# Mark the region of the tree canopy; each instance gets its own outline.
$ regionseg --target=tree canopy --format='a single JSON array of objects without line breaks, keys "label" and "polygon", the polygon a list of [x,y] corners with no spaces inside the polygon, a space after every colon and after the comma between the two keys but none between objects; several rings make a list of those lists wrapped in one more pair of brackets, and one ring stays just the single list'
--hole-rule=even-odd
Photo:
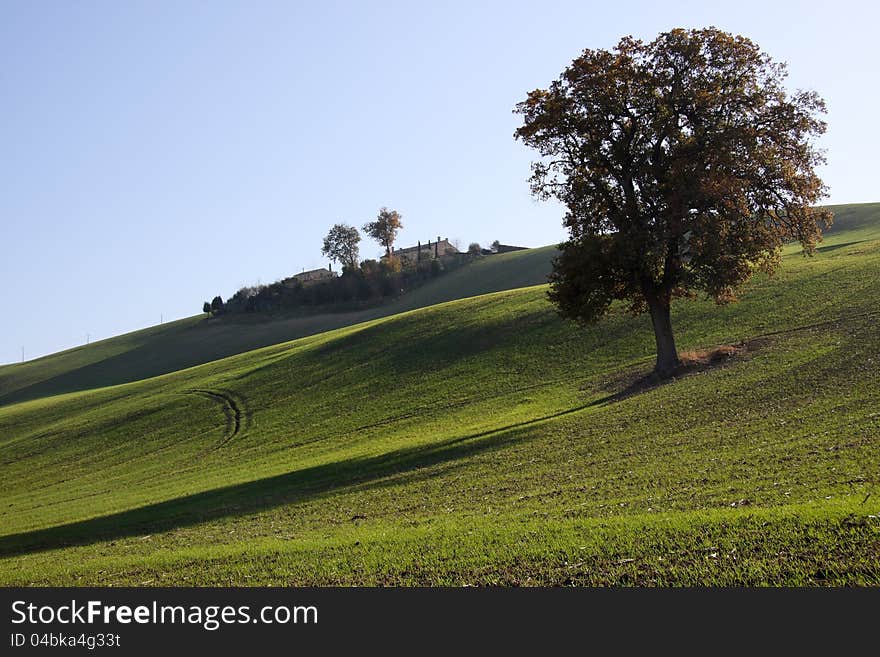
[{"label": "tree canopy", "polygon": [[359,260],[359,249],[358,244],[362,238],[355,227],[340,223],[333,226],[324,239],[321,253],[334,261],[338,262],[343,269],[353,270],[357,268]]},{"label": "tree canopy", "polygon": [[524,118],[514,137],[537,150],[542,158],[532,164],[531,191],[541,199],[556,198],[566,206],[564,221],[570,235],[554,264],[549,296],[564,316],[590,323],[603,315],[614,300],[626,300],[634,312],[650,311],[657,345],[656,373],[665,377],[679,365],[670,319],[671,299],[702,291],[719,303],[735,300],[735,290],[757,270],[772,273],[778,265],[781,245],[795,239],[811,254],[832,217],[829,210],[813,207],[827,193],[814,168],[825,161],[814,140],[825,131],[823,100],[813,91],[785,91],[786,65],[774,62],[749,39],[713,28],[665,32],[649,43],[625,36],[612,50],[584,50],[547,89],[535,89],[513,110]]},{"label": "tree canopy", "polygon": [[210,305],[211,311],[215,315],[223,312],[225,305],[221,296],[217,295],[212,300]]},{"label": "tree canopy", "polygon": [[395,241],[398,231],[403,227],[401,215],[395,210],[390,210],[386,207],[382,207],[379,212],[375,221],[367,223],[363,227],[364,231],[386,249],[386,255],[390,258],[392,252],[391,250]]}]

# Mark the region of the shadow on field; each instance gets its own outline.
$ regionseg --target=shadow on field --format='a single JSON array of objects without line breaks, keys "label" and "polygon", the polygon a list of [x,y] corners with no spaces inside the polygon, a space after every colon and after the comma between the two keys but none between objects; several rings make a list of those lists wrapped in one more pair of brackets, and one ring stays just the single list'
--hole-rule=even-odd
[{"label": "shadow on field", "polygon": [[312,467],[258,480],[194,494],[113,514],[38,530],[0,537],[0,556],[13,556],[70,546],[86,545],[99,542],[171,530],[221,518],[245,515],[292,503],[302,502],[345,489],[438,464],[464,458],[524,439],[527,427],[614,401],[616,395],[609,395],[583,405],[538,418],[482,432],[454,438],[435,444],[398,450],[374,457],[362,457]]},{"label": "shadow on field", "polygon": [[[145,339],[142,343],[117,354],[61,372],[23,387],[0,393],[0,406],[4,406],[55,395],[88,390],[138,381],[218,360],[229,356],[308,335],[315,332],[312,328],[324,330],[324,326],[313,327],[309,322],[318,321],[308,317],[275,322],[251,322],[245,332],[232,322],[223,323],[216,320],[204,320],[187,326],[172,326]],[[54,355],[44,358],[52,359]]]},{"label": "shadow on field", "polygon": [[817,247],[817,252],[825,253],[843,248],[852,246],[863,243],[868,240],[857,240],[853,241],[830,245]]}]

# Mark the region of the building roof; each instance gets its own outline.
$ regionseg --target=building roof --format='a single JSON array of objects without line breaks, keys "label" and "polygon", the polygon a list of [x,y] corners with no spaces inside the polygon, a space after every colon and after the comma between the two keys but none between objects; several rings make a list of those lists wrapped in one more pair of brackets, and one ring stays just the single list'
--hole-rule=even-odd
[{"label": "building roof", "polygon": [[313,282],[320,280],[337,277],[337,273],[325,268],[311,270],[300,272],[289,277],[282,279],[281,283],[289,287],[295,287],[294,282],[296,281],[301,284]]},{"label": "building roof", "polygon": [[311,278],[319,276],[332,276],[333,272],[325,268],[319,268],[314,270],[304,271],[293,275],[292,278]]},{"label": "building roof", "polygon": [[433,250],[438,246],[443,248],[445,253],[451,250],[457,253],[459,251],[448,241],[448,237],[443,239],[438,241],[431,241],[418,244],[413,246],[396,249],[392,252],[396,255],[403,254],[407,254],[412,252]]}]

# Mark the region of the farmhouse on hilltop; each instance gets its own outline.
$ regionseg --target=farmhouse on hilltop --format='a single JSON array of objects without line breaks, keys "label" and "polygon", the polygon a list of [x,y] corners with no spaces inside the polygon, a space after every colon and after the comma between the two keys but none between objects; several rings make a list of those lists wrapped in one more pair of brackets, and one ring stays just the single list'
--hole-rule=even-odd
[{"label": "farmhouse on hilltop", "polygon": [[338,275],[329,268],[320,268],[315,270],[304,271],[288,278],[282,280],[282,284],[288,287],[295,287],[299,284],[306,286],[319,282],[331,279]]},{"label": "farmhouse on hilltop", "polygon": [[[439,259],[447,256],[451,256],[459,253],[458,249],[449,242],[447,238],[442,239],[438,236],[437,241],[432,243],[430,240],[425,244],[419,243],[415,246],[400,249],[396,250],[392,250],[392,255],[404,262],[414,263],[422,260]],[[382,256],[382,260],[387,259],[387,256]]]}]

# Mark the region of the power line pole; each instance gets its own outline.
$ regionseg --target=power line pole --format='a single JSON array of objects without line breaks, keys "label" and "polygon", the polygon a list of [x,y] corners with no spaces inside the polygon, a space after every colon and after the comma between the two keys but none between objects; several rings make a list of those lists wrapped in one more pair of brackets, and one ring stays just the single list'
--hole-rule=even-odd
[{"label": "power line pole", "polygon": [[21,349],[22,356],[21,357],[21,362],[23,363],[25,359],[24,352],[24,346],[22,346]]},{"label": "power line pole", "polygon": [[91,334],[87,333],[87,346],[90,342],[90,335]]}]

